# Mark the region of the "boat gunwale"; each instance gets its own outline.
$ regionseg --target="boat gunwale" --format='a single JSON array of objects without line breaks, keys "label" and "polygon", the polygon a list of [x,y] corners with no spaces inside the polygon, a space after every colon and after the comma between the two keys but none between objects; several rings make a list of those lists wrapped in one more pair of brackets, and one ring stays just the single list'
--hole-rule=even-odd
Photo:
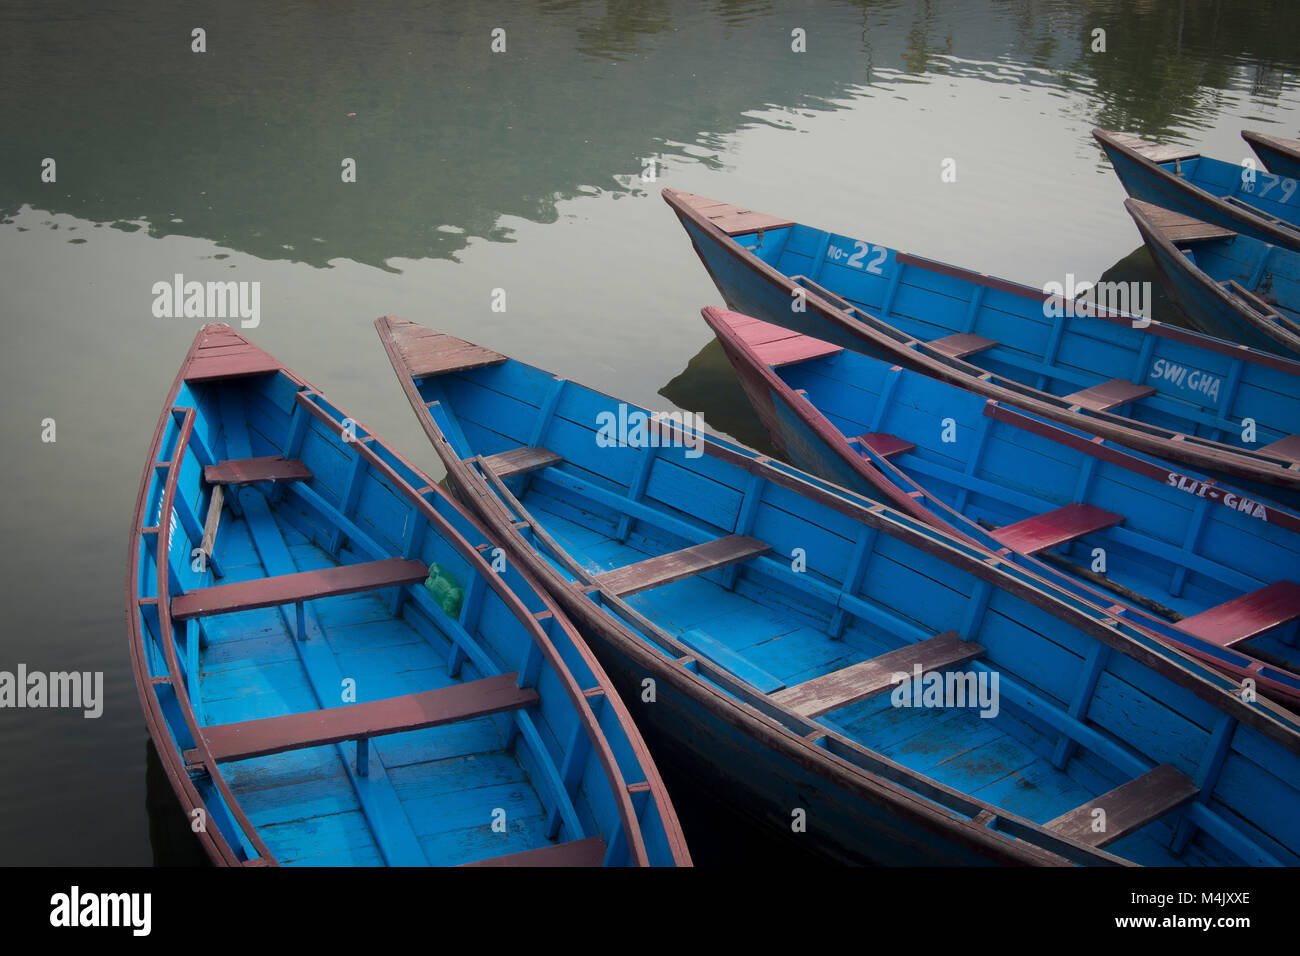
[{"label": "boat gunwale", "polygon": [[[145,657],[145,636],[140,622],[142,601],[140,576],[141,548],[144,542],[144,514],[162,443],[180,391],[208,326],[200,327],[169,390],[152,439],[134,507],[128,550],[128,571],[126,585],[126,616],[133,675],[149,732],[171,785],[187,818],[197,809],[207,812],[207,802],[199,793],[180,751],[172,741],[170,725],[163,715]],[[168,607],[163,605],[170,588],[167,573],[158,576],[155,600],[167,677],[203,766],[246,839],[259,856],[243,861],[218,827],[202,827],[196,835],[212,863],[228,865],[280,865],[230,789],[200,730],[185,684],[181,678]],[[180,468],[176,461],[168,469],[159,510],[160,522],[171,514]],[[156,547],[161,549],[163,568],[168,563],[161,530]],[[186,415],[192,423],[194,408],[189,408]]]},{"label": "boat gunwale", "polygon": [[[817,746],[810,737],[801,737],[745,701],[722,691],[638,639],[627,625],[603,613],[524,540],[495,493],[490,492],[467,460],[460,458],[431,415],[397,346],[388,315],[374,322],[404,393],[459,494],[470,499],[468,503],[510,548],[516,560],[535,570],[576,618],[642,666],[662,676],[713,714],[769,746],[777,745],[798,764],[862,796],[889,800],[896,810],[902,803],[921,825],[942,828],[947,834],[963,831],[968,845],[1010,862],[1057,865],[1070,862],[1047,849],[973,823],[875,773]],[[1076,618],[1076,629],[1099,640],[1201,698],[1294,753],[1300,753],[1300,732],[1278,720],[1293,715],[1265,699],[1250,707],[1225,686],[1212,681],[1208,669],[1188,655],[1160,643],[1158,651],[1119,630],[1113,618],[1098,620],[1055,594],[1078,601],[1046,582],[1036,586],[1032,573],[995,555],[962,551],[967,546],[926,523],[927,534],[898,519],[906,517],[881,504],[846,490],[832,491],[813,476],[777,464],[755,451],[747,455],[705,436],[704,452],[891,535],[996,586],[1000,583],[1028,603],[1059,617]],[[1103,851],[1056,836],[1032,821],[1023,821],[1029,829],[1099,862],[1130,863]],[[880,755],[818,724],[818,735],[835,738],[880,760]],[[670,437],[683,437],[671,422],[652,420],[646,426]],[[982,805],[998,817],[1020,819],[978,798],[955,791],[964,800]],[[902,767],[904,774],[936,788],[942,785],[920,773]],[[489,496],[495,507],[479,500]]]},{"label": "boat gunwale", "polygon": [[[851,450],[847,439],[825,416],[814,402],[798,393],[769,366],[763,365],[752,348],[727,324],[708,315],[725,311],[711,307],[702,310],[705,320],[729,352],[728,345],[741,353],[748,369],[760,376],[769,389],[773,390],[820,439],[839,452],[841,458],[882,494],[887,496],[892,507],[918,518],[996,557],[1000,552],[966,533],[953,519],[941,518],[922,505],[900,485],[896,475],[922,494],[933,506],[965,523],[973,523],[960,512],[930,494],[923,484],[886,459],[844,453]],[[991,399],[986,399],[983,414],[1101,460],[1124,467],[1155,481],[1154,470],[1171,475],[1121,449],[1066,432],[1061,426],[1033,418]],[[1099,612],[1107,612],[1106,604],[1124,603],[1127,609],[1125,622],[1158,640],[1171,640],[1182,646],[1176,635],[1164,633],[1173,627],[1162,623],[1144,610],[1097,590],[1082,580],[1075,585],[1096,599],[1080,596]],[[1263,682],[1294,703],[1300,703],[1300,688],[1289,688],[1260,673],[1246,669],[1251,665],[1276,668],[1233,648],[1217,648],[1221,653],[1238,656],[1251,663],[1231,672]],[[1058,587],[1052,579],[1061,575],[1036,556],[1002,548],[1002,553],[1016,553],[1029,567],[1019,566],[1022,571],[1042,580],[1045,586]],[[1289,520],[1281,526],[1300,534],[1300,516],[1271,503],[1265,505]],[[1198,654],[1188,644],[1185,650],[1203,664],[1214,667],[1216,661]],[[1219,659],[1220,666],[1235,667]],[[1224,487],[1211,480],[1205,483]]]},{"label": "boat gunwale", "polygon": [[[991,380],[994,374],[963,360],[911,349],[872,328],[755,256],[696,210],[680,202],[675,191],[665,187],[661,195],[679,217],[685,217],[713,238],[715,245],[753,273],[792,296],[796,288],[805,292],[805,303],[835,327],[854,338],[865,340],[901,363],[949,383],[1010,405],[1025,406],[1035,413],[1076,428],[1078,422],[1088,422],[1087,430],[1162,458],[1168,458],[1208,470],[1219,470],[1268,484],[1300,491],[1300,473],[1293,472],[1269,457],[1194,435],[1183,435],[1151,424],[1107,412],[1072,413],[1063,399],[1017,383],[1017,389]],[[694,250],[717,287],[722,288],[701,250]],[[882,326],[889,324],[872,315]],[[1269,355],[1251,349],[1254,355]],[[1278,355],[1269,358],[1287,362]],[[1300,363],[1294,363],[1300,375]]]}]

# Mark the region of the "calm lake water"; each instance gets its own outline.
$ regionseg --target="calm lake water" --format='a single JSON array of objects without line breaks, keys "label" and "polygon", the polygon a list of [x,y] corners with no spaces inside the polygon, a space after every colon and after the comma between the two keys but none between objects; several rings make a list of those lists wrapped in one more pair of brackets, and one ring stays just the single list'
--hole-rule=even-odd
[{"label": "calm lake water", "polygon": [[[1088,131],[1098,125],[1194,146],[1225,160],[1247,157],[1243,126],[1294,138],[1300,125],[1300,3],[1241,0],[826,2],[554,2],[325,5],[305,2],[88,4],[10,1],[0,11],[0,247],[2,497],[0,571],[5,606],[0,667],[104,672],[104,713],[93,721],[69,711],[0,710],[0,864],[144,864],[187,860],[187,846],[165,828],[175,807],[165,783],[150,786],[148,739],[129,666],[124,620],[124,559],[134,496],[162,400],[200,320],[154,318],[152,284],[173,278],[261,282],[261,324],[248,334],[417,461],[438,473],[370,324],[384,312],[432,325],[652,408],[701,410],[710,426],[754,445],[764,442],[697,310],[720,299],[658,191],[665,186],[697,192],[1032,284],[1148,270],[1117,181]],[[692,800],[684,812],[699,863],[762,843],[733,833]],[[490,53],[492,29],[506,30],[506,52]],[[193,28],[206,30],[206,53],[191,52]],[[956,160],[957,182],[940,181],[943,160]],[[507,290],[507,312],[490,310],[496,288]],[[806,31],[806,53],[791,51],[793,29]],[[356,183],[341,182],[343,160],[356,161]],[[56,420],[56,442],[40,440],[45,418]],[[56,182],[41,181],[45,158],[56,160]],[[1105,29],[1106,52],[1091,52],[1095,28]]]}]

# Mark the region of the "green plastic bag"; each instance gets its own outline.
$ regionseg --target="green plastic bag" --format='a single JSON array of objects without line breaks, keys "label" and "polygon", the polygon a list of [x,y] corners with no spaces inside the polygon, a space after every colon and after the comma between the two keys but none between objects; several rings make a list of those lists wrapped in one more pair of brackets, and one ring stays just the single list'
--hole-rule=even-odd
[{"label": "green plastic bag", "polygon": [[429,575],[423,585],[433,599],[448,615],[454,619],[459,617],[464,595],[464,591],[447,569],[435,562],[429,566]]}]

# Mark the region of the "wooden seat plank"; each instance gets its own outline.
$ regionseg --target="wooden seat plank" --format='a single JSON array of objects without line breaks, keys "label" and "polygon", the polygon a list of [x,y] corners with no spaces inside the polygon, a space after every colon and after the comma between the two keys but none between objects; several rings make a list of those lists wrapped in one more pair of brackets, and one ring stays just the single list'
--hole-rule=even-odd
[{"label": "wooden seat plank", "polygon": [[890,434],[873,432],[864,434],[854,439],[869,447],[874,452],[884,458],[888,458],[914,450],[915,444]]},{"label": "wooden seat plank", "polygon": [[774,367],[836,354],[843,350],[840,346],[775,325],[735,313],[727,313],[727,322],[744,344],[751,349],[759,363]]},{"label": "wooden seat plank", "polygon": [[201,381],[266,373],[277,371],[282,367],[280,362],[268,353],[249,342],[231,327],[216,324],[205,326],[196,349],[185,368],[184,376],[187,381]]},{"label": "wooden seat plank", "polygon": [[713,207],[706,211],[706,217],[728,236],[734,236],[793,226],[793,221],[763,213],[733,207],[724,210]]},{"label": "wooden seat plank", "polygon": [[428,577],[428,569],[419,561],[390,558],[377,561],[346,565],[196,589],[174,597],[171,602],[171,613],[177,620],[295,603],[302,601],[374,590],[420,582]]},{"label": "wooden seat plank", "polygon": [[772,368],[836,354],[842,351],[841,347],[810,336],[791,333],[787,336],[751,347],[759,362]]},{"label": "wooden seat plank", "polygon": [[803,338],[802,334],[771,323],[755,320],[751,323],[734,322],[731,326],[741,340],[750,347],[755,347],[782,340]]},{"label": "wooden seat plank", "polygon": [[498,476],[504,478],[556,464],[563,460],[559,454],[542,447],[521,447],[490,455],[483,458],[483,464],[491,469]]},{"label": "wooden seat plank", "polygon": [[980,656],[985,649],[979,644],[961,640],[956,631],[949,631],[936,636],[804,682],[769,696],[771,701],[805,718],[813,718],[844,707],[898,686],[895,675],[903,673],[911,677],[918,663],[924,672],[950,668]]},{"label": "wooden seat plank", "polygon": [[1292,434],[1263,446],[1259,449],[1259,453],[1286,459],[1293,462],[1300,463],[1300,434]]},{"label": "wooden seat plank", "polygon": [[[1193,781],[1170,764],[1163,764],[1142,775],[1044,824],[1047,830],[1064,837],[1097,848],[1104,847],[1138,830],[1193,798],[1199,790]],[[1094,821],[1104,819],[1104,828],[1094,831]],[[1104,818],[1094,816],[1095,809],[1104,810]]]},{"label": "wooden seat plank", "polygon": [[595,581],[618,596],[629,595],[707,572],[761,555],[770,550],[770,545],[748,536],[730,535],[598,574]]},{"label": "wooden seat plank", "polygon": [[1176,244],[1231,238],[1237,235],[1234,231],[1151,203],[1129,199],[1130,203],[1139,210],[1151,225]]},{"label": "wooden seat plank", "polygon": [[732,236],[769,229],[793,226],[793,221],[761,213],[721,201],[684,192],[676,192],[678,199],[686,206],[699,212],[712,222],[728,236]]},{"label": "wooden seat plank", "polygon": [[1134,150],[1148,159],[1158,164],[1180,160],[1196,158],[1200,155],[1199,151],[1189,147],[1162,144],[1149,141],[1133,135],[1127,134],[1112,133],[1111,135],[1117,142]]},{"label": "wooden seat plank", "polygon": [[389,317],[388,330],[412,377],[438,375],[506,362],[506,356],[487,348],[470,343],[450,335],[406,321]]},{"label": "wooden seat plank", "polygon": [[1300,584],[1289,580],[1282,580],[1185,618],[1176,625],[1179,629],[1221,647],[1231,647],[1300,617]]},{"label": "wooden seat plank", "polygon": [[276,455],[242,459],[233,459],[206,466],[204,470],[204,480],[211,484],[238,485],[262,481],[310,480],[312,476],[310,469],[301,461]]},{"label": "wooden seat plank", "polygon": [[1082,407],[1095,411],[1106,411],[1153,394],[1156,390],[1153,386],[1138,385],[1128,380],[1116,378],[1089,388],[1066,395],[1062,399],[1074,406]]},{"label": "wooden seat plank", "polygon": [[993,347],[1000,344],[996,341],[971,333],[957,333],[929,341],[927,345],[943,354],[953,358],[962,358]]},{"label": "wooden seat plank", "polygon": [[1125,517],[1085,503],[1074,503],[1003,527],[991,533],[999,542],[1017,553],[1032,554],[1122,522]]},{"label": "wooden seat plank", "polygon": [[417,730],[531,706],[540,700],[536,689],[517,687],[518,673],[509,673],[445,687],[381,700],[319,710],[204,727],[200,731],[216,761],[232,761],[365,738]]},{"label": "wooden seat plank", "polygon": [[532,849],[461,864],[462,867],[598,867],[603,865],[606,848],[605,841],[599,835],[586,838]]}]

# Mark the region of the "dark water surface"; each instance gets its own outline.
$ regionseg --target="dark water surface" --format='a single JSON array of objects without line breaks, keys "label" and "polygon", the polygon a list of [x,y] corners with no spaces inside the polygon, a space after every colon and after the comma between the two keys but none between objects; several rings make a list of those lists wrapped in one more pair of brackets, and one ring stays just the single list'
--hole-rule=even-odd
[{"label": "dark water surface", "polygon": [[[154,318],[152,284],[173,278],[261,282],[261,325],[248,334],[421,464],[437,471],[370,324],[384,312],[427,323],[656,409],[700,409],[711,426],[754,445],[764,441],[697,312],[719,298],[657,190],[686,189],[1032,284],[1147,269],[1117,181],[1088,134],[1095,124],[1191,145],[1231,161],[1251,155],[1238,134],[1243,126],[1295,138],[1300,120],[1300,5],[1292,2],[972,0],[855,3],[701,2],[363,3],[90,4],[9,1],[0,8],[0,435],[3,439],[0,579],[5,607],[0,668],[103,671],[105,703],[98,720],[68,711],[0,710],[0,864],[148,864],[187,859],[188,848],[169,834],[166,783],[146,797],[147,737],[129,667],[124,622],[124,557],[134,496],[160,404],[200,320]],[[700,863],[729,854],[727,829],[692,803],[686,813]],[[489,53],[490,32],[506,29],[506,53]],[[191,53],[192,28],[206,29],[207,53]],[[939,181],[944,158],[957,160],[957,182]],[[344,158],[357,161],[357,182],[339,181]],[[792,29],[806,30],[807,53],[791,52]],[[44,158],[56,159],[57,182],[40,181]],[[495,288],[507,290],[507,312],[490,311]],[[1106,30],[1106,53],[1089,51],[1096,27]],[[41,442],[44,418],[56,419],[56,442]],[[657,181],[641,180],[647,160],[655,160]]]}]

